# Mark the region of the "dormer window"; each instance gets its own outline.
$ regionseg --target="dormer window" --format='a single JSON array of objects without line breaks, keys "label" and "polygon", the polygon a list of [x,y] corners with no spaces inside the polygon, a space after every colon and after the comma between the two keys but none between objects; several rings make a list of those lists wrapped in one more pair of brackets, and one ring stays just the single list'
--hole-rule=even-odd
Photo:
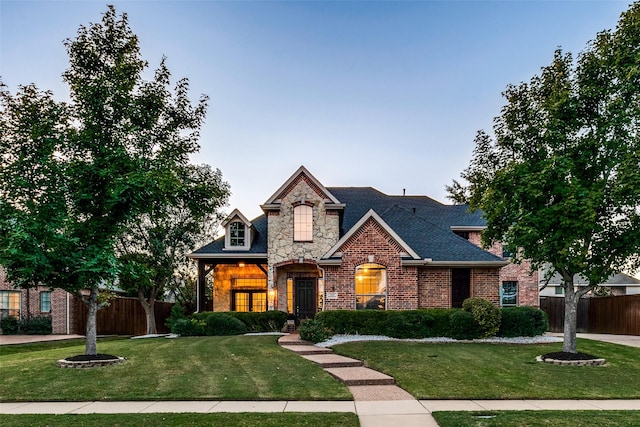
[{"label": "dormer window", "polygon": [[302,204],[294,207],[294,241],[303,242],[309,242],[313,241],[313,207]]},{"label": "dormer window", "polygon": [[245,238],[246,232],[245,233],[246,228],[244,223],[239,221],[235,221],[230,224],[229,229],[229,245],[232,247],[242,247],[246,246],[245,242],[246,242]]},{"label": "dormer window", "polygon": [[251,244],[252,224],[236,209],[222,223],[223,227],[225,227],[225,241],[224,250],[251,250]]}]

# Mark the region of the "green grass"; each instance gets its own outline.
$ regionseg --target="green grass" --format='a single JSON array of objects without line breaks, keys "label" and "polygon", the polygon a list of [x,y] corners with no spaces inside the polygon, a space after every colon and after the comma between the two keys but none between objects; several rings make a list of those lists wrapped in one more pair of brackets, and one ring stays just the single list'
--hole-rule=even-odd
[{"label": "green grass", "polygon": [[436,412],[432,414],[441,427],[535,427],[539,426],[552,427],[574,427],[578,426],[601,427],[627,427],[638,426],[640,422],[640,411],[497,411],[493,412]]},{"label": "green grass", "polygon": [[640,349],[588,340],[579,340],[578,347],[579,351],[607,358],[607,367],[579,367],[557,366],[534,361],[537,355],[561,350],[561,344],[533,345],[513,345],[470,343],[439,344],[406,342],[356,342],[335,346],[334,352],[365,361],[371,367],[393,376],[399,385],[419,399],[562,399],[585,398],[591,399],[640,398]]},{"label": "green grass", "polygon": [[126,362],[113,366],[89,369],[63,369],[55,366],[56,360],[84,353],[84,343],[78,343],[74,346],[58,343],[34,346],[18,346],[0,355],[0,401],[182,400],[351,400],[352,396],[344,385],[326,373],[317,365],[277,345],[277,336],[233,336],[229,337],[194,337],[174,339],[100,340],[97,352],[126,357]]},{"label": "green grass", "polygon": [[188,414],[111,414],[67,415],[0,415],[0,424],[4,427],[44,426],[53,427],[83,427],[87,426],[98,427],[179,426],[190,426],[251,427],[255,426],[268,427],[293,426],[305,427],[326,426],[360,426],[357,416],[352,413],[227,413],[200,414],[186,413]]}]

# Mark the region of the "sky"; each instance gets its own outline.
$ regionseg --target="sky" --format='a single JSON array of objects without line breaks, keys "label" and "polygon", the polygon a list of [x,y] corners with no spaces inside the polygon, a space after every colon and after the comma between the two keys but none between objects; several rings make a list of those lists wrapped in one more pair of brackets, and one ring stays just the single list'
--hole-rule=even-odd
[{"label": "sky", "polygon": [[[556,47],[577,55],[601,30],[614,29],[621,13],[629,7],[628,1],[208,1],[112,1],[118,13],[127,12],[132,30],[139,36],[142,57],[149,62],[148,77],[164,55],[174,80],[188,77],[194,103],[203,93],[211,98],[206,121],[201,130],[200,152],[191,159],[195,163],[205,163],[220,169],[232,192],[227,212],[237,208],[250,219],[262,214],[260,207],[302,164],[325,186],[370,186],[388,194],[426,195],[446,203],[446,188],[470,162],[476,133],[481,129],[489,131],[504,102],[501,94],[508,85],[528,81],[552,60]],[[107,1],[0,1],[0,77],[13,93],[20,84],[34,83],[41,89],[53,91],[57,99],[68,100],[68,90],[60,75],[69,67],[63,40],[76,37],[78,26],[100,21],[107,8]]]}]

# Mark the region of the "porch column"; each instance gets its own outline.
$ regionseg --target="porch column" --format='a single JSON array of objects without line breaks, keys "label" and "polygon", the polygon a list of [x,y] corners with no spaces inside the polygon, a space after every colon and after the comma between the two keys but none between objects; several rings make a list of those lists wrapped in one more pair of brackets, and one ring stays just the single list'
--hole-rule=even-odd
[{"label": "porch column", "polygon": [[198,270],[197,293],[197,312],[202,312],[206,310],[206,277],[207,273],[205,264],[203,260],[198,260]]}]

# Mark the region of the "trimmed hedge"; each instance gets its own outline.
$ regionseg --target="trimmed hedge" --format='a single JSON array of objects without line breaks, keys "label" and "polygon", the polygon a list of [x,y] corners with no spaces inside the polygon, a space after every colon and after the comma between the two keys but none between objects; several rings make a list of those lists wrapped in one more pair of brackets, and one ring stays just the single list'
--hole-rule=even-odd
[{"label": "trimmed hedge", "polygon": [[502,309],[502,317],[500,327],[498,332],[498,336],[505,337],[530,336],[535,336],[544,334],[548,329],[548,322],[547,315],[544,311],[534,307],[523,306],[519,307],[507,307]]},{"label": "trimmed hedge", "polygon": [[7,335],[25,334],[28,335],[47,335],[52,333],[52,321],[50,316],[38,316],[24,319],[20,319],[10,316],[0,319],[0,329],[2,329],[2,334]]},{"label": "trimmed hedge", "polygon": [[[465,300],[464,304],[465,309],[432,309],[389,311],[365,310],[337,310],[318,313],[313,321],[301,327],[301,337],[310,341],[319,342],[327,339],[329,332],[336,334],[383,335],[397,338],[413,338],[450,337],[456,339],[472,339],[495,336],[509,337],[518,336],[534,336],[544,334],[547,329],[546,313],[539,309],[531,307],[498,308],[488,301],[475,298]],[[307,334],[306,339],[302,334]]]},{"label": "trimmed hedge", "polygon": [[272,310],[271,311],[259,312],[225,312],[225,313],[242,321],[246,326],[248,332],[280,332],[289,316],[287,312]]}]

